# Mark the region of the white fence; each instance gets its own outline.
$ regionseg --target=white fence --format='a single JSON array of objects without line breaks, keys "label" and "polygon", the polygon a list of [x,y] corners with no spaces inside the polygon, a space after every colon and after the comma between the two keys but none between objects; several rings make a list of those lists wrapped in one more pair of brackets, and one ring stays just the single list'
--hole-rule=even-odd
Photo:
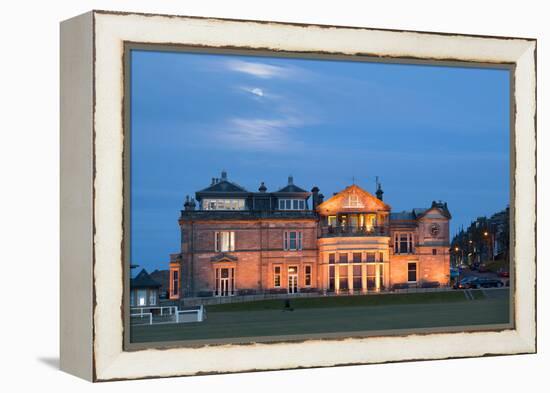
[{"label": "white fence", "polygon": [[132,307],[130,310],[130,321],[131,325],[150,325],[157,324],[180,323],[201,322],[206,319],[206,313],[204,308],[202,305],[189,309],[179,310],[177,306],[149,307]]}]

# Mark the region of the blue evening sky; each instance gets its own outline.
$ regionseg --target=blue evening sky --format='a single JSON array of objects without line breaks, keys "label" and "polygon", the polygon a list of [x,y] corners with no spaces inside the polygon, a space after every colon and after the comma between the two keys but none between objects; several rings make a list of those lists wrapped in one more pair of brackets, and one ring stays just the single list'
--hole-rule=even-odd
[{"label": "blue evening sky", "polygon": [[178,218],[185,197],[209,185],[212,177],[219,177],[222,169],[227,170],[229,179],[254,192],[263,180],[271,192],[285,185],[291,173],[296,184],[308,190],[317,185],[326,199],[353,182],[371,192],[375,191],[375,176],[379,176],[385,193],[384,200],[396,211],[429,206],[432,200],[446,200],[453,217],[451,222],[452,234],[481,215],[489,215],[506,207],[509,202],[509,72],[505,70],[243,56],[140,51],[132,51],[131,67],[131,216],[132,263],[150,270],[168,268],[169,254],[179,252]]}]

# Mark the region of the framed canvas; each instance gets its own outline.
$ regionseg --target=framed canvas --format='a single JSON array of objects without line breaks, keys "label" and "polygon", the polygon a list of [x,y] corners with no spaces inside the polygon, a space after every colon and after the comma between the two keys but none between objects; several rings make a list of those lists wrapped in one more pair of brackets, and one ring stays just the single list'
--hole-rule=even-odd
[{"label": "framed canvas", "polygon": [[536,349],[536,40],[530,39],[175,16],[93,11],[61,23],[61,369],[85,379],[99,381],[498,355],[534,353]]}]

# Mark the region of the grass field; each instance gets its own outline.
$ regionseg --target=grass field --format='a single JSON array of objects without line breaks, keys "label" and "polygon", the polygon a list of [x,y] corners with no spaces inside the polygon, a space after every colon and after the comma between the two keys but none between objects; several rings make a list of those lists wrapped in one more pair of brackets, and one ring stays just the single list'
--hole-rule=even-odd
[{"label": "grass field", "polygon": [[[381,306],[426,303],[434,303],[464,301],[465,298],[463,292],[453,291],[437,292],[378,295],[356,296],[341,296],[306,298],[296,298],[290,300],[291,307],[297,310],[313,308],[350,307]],[[278,299],[266,300],[243,303],[233,303],[213,305],[207,307],[209,313],[214,312],[227,312],[250,311],[273,310],[281,310],[284,305],[284,300]]]},{"label": "grass field", "polygon": [[474,300],[467,300],[462,291],[382,295],[309,298],[291,299],[292,311],[285,311],[283,300],[272,300],[207,306],[207,318],[204,322],[196,323],[143,326],[132,326],[131,331],[131,342],[138,342],[217,339],[249,337],[331,333],[397,329],[430,328],[452,326],[497,324],[507,323],[509,319],[509,298],[507,289],[491,290],[491,296],[485,296],[483,291],[475,291]]}]

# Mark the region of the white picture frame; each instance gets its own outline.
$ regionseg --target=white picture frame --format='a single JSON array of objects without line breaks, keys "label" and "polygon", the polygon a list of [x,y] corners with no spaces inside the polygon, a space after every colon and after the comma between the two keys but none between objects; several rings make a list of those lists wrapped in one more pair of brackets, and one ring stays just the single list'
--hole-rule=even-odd
[{"label": "white picture frame", "polygon": [[[313,367],[528,353],[536,351],[536,39],[492,37],[346,27],[322,26],[175,16],[93,11],[61,23],[61,363],[63,370],[91,381],[99,381]],[[158,44],[194,47],[223,48],[347,56],[367,56],[394,61],[398,59],[509,64],[514,68],[513,85],[515,112],[513,117],[512,178],[511,207],[514,267],[512,285],[514,300],[514,327],[495,331],[450,332],[326,340],[317,339],[295,342],[236,344],[158,349],[151,348],[124,350],[124,298],[124,219],[124,43]]]}]

